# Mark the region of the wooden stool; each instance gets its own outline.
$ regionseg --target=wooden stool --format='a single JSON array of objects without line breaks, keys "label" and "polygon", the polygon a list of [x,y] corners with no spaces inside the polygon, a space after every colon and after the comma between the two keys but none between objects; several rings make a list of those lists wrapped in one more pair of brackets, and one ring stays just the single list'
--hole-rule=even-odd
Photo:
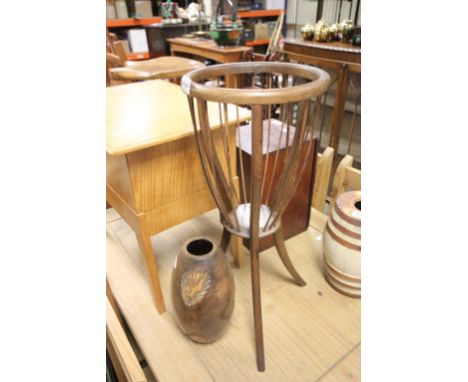
[{"label": "wooden stool", "polygon": [[206,66],[204,64],[198,61],[180,57],[168,56],[152,59],[143,61],[126,61],[124,67],[110,69],[110,75],[113,80],[126,81],[141,81],[155,79],[170,79],[179,78],[192,70]]}]

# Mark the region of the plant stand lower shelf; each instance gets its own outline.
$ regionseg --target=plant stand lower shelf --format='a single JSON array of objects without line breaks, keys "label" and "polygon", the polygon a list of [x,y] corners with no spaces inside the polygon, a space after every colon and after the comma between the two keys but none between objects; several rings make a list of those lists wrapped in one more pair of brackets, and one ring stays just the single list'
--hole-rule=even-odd
[{"label": "plant stand lower shelf", "polygon": [[250,269],[247,265],[233,269],[236,286],[235,308],[230,326],[224,336],[212,345],[195,344],[182,334],[175,321],[170,296],[170,281],[173,263],[184,240],[197,235],[210,236],[217,239],[221,236],[222,227],[219,221],[219,213],[214,210],[170,229],[151,238],[153,247],[158,247],[157,261],[162,289],[167,305],[167,312],[159,316],[153,303],[150,287],[146,277],[144,259],[140,252],[134,232],[112,208],[107,213],[107,277],[116,301],[146,360],[158,381],[273,381],[313,381],[323,376],[322,381],[344,380],[360,381],[360,300],[352,299],[339,294],[330,287],[323,276],[322,245],[322,234],[316,227],[323,227],[324,215],[313,209],[310,227],[307,231],[285,242],[292,260],[308,285],[301,288],[289,282],[290,276],[272,247],[260,254],[263,311],[265,330],[265,352],[269,362],[265,372],[260,373],[256,370],[253,322],[251,311]]}]

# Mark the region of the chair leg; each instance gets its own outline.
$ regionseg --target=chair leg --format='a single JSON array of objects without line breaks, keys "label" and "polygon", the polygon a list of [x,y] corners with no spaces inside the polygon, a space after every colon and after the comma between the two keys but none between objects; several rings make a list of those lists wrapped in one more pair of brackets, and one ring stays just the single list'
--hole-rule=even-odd
[{"label": "chair leg", "polygon": [[274,242],[278,253],[284,265],[293,278],[297,285],[305,287],[306,283],[298,273],[294,267],[290,259],[285,245],[284,238],[281,226],[274,234]]},{"label": "chair leg", "polygon": [[145,258],[146,263],[146,267],[150,277],[151,287],[154,302],[156,306],[157,311],[162,315],[166,310],[160,283],[157,266],[154,255],[151,243],[150,236],[143,233],[137,233],[137,237],[140,249],[143,253]]},{"label": "chair leg", "polygon": [[[263,334],[262,322],[261,299],[260,281],[259,266],[259,255],[258,250],[251,250],[251,275],[252,289],[253,303],[254,319],[255,335],[256,353],[257,367],[258,371],[265,371],[264,347]],[[252,244],[251,248],[254,246]],[[253,239],[250,241],[254,241]]]}]

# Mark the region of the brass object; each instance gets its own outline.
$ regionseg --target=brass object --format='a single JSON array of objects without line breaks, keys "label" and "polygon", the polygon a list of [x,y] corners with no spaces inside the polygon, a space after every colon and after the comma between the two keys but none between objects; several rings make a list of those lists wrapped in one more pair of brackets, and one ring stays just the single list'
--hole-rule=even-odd
[{"label": "brass object", "polygon": [[328,23],[324,20],[320,20],[316,25],[314,29],[314,40],[320,42],[327,42],[330,38],[330,28]]},{"label": "brass object", "polygon": [[307,24],[303,27],[301,29],[301,34],[304,40],[308,41],[312,41],[314,37],[314,27],[311,23]]},{"label": "brass object", "polygon": [[336,23],[331,25],[329,31],[330,29],[330,40],[333,41],[339,41],[340,39],[338,23]]},{"label": "brass object", "polygon": [[351,42],[353,35],[355,27],[354,26],[352,20],[346,20],[341,23],[342,27],[342,38],[343,42]]}]

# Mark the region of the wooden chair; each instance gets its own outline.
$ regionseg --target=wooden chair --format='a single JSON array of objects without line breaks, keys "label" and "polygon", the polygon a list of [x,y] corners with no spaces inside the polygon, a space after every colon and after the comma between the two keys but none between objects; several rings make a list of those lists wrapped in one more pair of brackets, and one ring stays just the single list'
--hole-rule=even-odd
[{"label": "wooden chair", "polygon": [[121,60],[119,56],[113,53],[106,52],[106,86],[110,86],[116,84],[112,82],[110,71],[113,67],[114,68],[121,66],[122,64]]},{"label": "wooden chair", "polygon": [[141,81],[155,79],[177,79],[194,69],[200,68],[206,66],[198,61],[182,57],[174,56],[167,56],[141,61],[129,61],[121,43],[115,41],[114,45],[117,53],[122,61],[122,66],[110,69],[110,76],[112,80],[129,82],[136,81]]},{"label": "wooden chair", "polygon": [[106,46],[107,50],[106,63],[106,86],[118,84],[155,79],[178,79],[188,72],[195,69],[206,66],[198,61],[182,57],[169,56],[140,61],[129,61],[127,54],[121,41],[117,41],[115,37],[106,30]]},{"label": "wooden chair", "polygon": [[114,67],[122,66],[123,62],[119,56],[118,57],[114,44],[113,37],[106,28],[106,86],[110,86],[111,82],[110,69]]},{"label": "wooden chair", "polygon": [[331,199],[330,203],[329,212],[333,209],[337,197],[342,193],[346,191],[353,190],[361,190],[361,171],[352,167],[353,161],[353,157],[347,154],[341,161],[338,166],[335,173],[333,180],[331,195]]},{"label": "wooden chair", "polygon": [[[316,159],[317,140],[313,135],[318,126],[322,94],[328,89],[329,77],[325,71],[313,67],[287,63],[265,62],[245,62],[211,66],[190,72],[182,79],[183,89],[188,96],[199,154],[205,177],[221,215],[221,222],[224,227],[220,248],[226,251],[232,236],[249,240],[250,252],[257,369],[261,371],[265,370],[260,288],[259,247],[261,238],[272,236],[281,261],[298,286],[307,285],[292,264],[285,245],[281,223],[281,217],[302,178],[307,162]],[[237,143],[230,140],[227,103],[243,107],[250,107],[252,111],[252,121],[249,127],[250,140],[250,166],[244,169],[243,160],[240,165],[239,185],[232,180],[236,167],[235,152],[237,147],[241,158],[241,139],[239,117],[237,117]],[[208,102],[217,103],[222,124],[222,129],[212,130],[208,116]],[[278,137],[272,139],[271,128],[273,124],[280,124]],[[215,134],[221,134],[224,144],[217,148],[214,144]],[[237,88],[222,88],[228,75]],[[278,152],[284,148],[286,153],[282,160],[278,160]],[[270,172],[277,175],[266,182],[266,173]],[[219,86],[209,87],[204,83],[209,80]],[[282,80],[278,81],[280,73]]]}]

